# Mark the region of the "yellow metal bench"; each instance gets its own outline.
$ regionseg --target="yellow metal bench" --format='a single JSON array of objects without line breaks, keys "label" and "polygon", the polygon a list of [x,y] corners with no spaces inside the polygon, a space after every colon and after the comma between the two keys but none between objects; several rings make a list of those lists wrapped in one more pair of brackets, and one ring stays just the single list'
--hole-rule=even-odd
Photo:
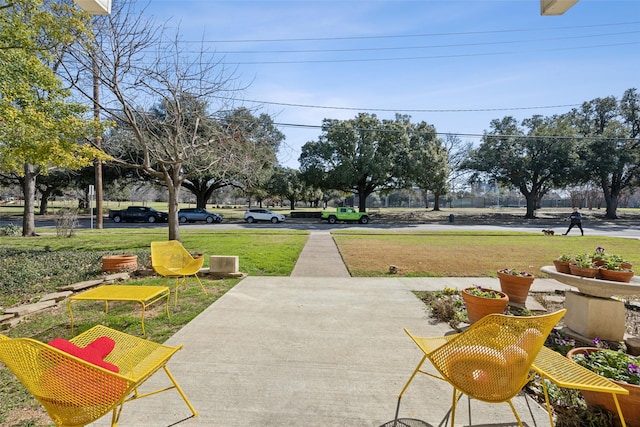
[{"label": "yellow metal bench", "polygon": [[627,426],[618,400],[617,395],[627,395],[628,391],[604,377],[585,368],[579,365],[558,353],[546,347],[542,347],[532,365],[532,369],[542,377],[543,389],[551,426],[554,426],[547,388],[544,379],[548,380],[560,387],[581,390],[598,392],[611,394],[616,407],[621,424],[623,427]]},{"label": "yellow metal bench", "polygon": [[169,312],[168,303],[170,292],[169,287],[157,286],[114,285],[105,285],[71,296],[67,302],[72,334],[74,325],[72,306],[72,302],[84,300],[89,301],[105,301],[105,312],[108,313],[109,301],[127,301],[136,302],[141,305],[141,327],[143,335],[145,335],[144,318],[147,307],[165,298],[165,309],[168,317],[170,316]]},{"label": "yellow metal bench", "polygon": [[[198,415],[182,390],[166,366],[170,359],[182,346],[172,347],[152,342],[102,326],[96,326],[70,340],[71,343],[83,348],[101,337],[108,337],[115,341],[115,346],[103,361],[118,367],[117,373],[86,361],[44,343],[28,338],[9,338],[0,334],[0,360],[8,367],[27,389],[44,407],[53,421],[58,426],[82,426],[93,422],[112,411],[111,425],[116,427],[125,402],[170,390],[176,389],[194,416]],[[162,368],[172,383],[171,386],[142,394],[138,392],[138,387]]]}]

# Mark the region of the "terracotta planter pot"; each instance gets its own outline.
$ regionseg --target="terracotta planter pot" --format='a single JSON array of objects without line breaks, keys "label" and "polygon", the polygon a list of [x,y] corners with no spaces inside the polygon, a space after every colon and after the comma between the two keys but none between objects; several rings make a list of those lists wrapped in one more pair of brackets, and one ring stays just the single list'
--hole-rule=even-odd
[{"label": "terracotta planter pot", "polygon": [[535,278],[533,275],[529,276],[516,276],[499,272],[497,272],[502,292],[508,295],[510,302],[521,304],[525,304],[530,288]]},{"label": "terracotta planter pot", "polygon": [[137,255],[116,255],[112,256],[102,256],[102,271],[108,272],[135,271],[138,267],[138,260]]},{"label": "terracotta planter pot", "polygon": [[572,275],[573,275],[590,278],[597,278],[599,274],[599,269],[597,268],[586,268],[580,267],[574,264],[570,264],[570,271]]},{"label": "terracotta planter pot", "polygon": [[600,277],[605,280],[620,282],[629,282],[634,275],[634,271],[620,271],[614,270],[600,269]]},{"label": "terracotta planter pot", "polygon": [[[618,400],[624,416],[627,427],[640,427],[640,386],[633,385],[622,382],[611,380],[613,382],[629,391],[629,395],[618,395]],[[586,402],[592,405],[603,407],[614,414],[614,426],[620,427],[621,425],[613,399],[611,395],[607,393],[601,393],[589,391],[581,391]],[[571,360],[575,354],[588,354],[601,350],[594,347],[581,347],[572,349],[568,352],[567,357]]]},{"label": "terracotta planter pot", "polygon": [[561,273],[570,274],[571,274],[570,267],[569,269],[570,262],[568,261],[564,261],[554,260],[553,262],[557,272]]},{"label": "terracotta planter pot", "polygon": [[[489,314],[497,313],[498,314],[502,314],[506,306],[509,301],[509,297],[505,293],[498,291],[493,291],[501,294],[501,298],[488,298],[475,296],[467,292],[467,289],[463,289],[462,293],[470,323],[474,323],[476,321]],[[485,291],[491,291],[490,289],[482,288]]]}]

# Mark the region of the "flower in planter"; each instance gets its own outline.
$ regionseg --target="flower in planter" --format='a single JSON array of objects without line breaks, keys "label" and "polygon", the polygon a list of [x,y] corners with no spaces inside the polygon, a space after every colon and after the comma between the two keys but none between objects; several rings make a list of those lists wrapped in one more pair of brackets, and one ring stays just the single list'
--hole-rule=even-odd
[{"label": "flower in planter", "polygon": [[580,365],[589,369],[609,379],[634,385],[640,385],[640,357],[634,357],[620,350],[599,349],[587,354],[577,354],[573,356],[572,360]]},{"label": "flower in planter", "polygon": [[599,247],[596,248],[594,253],[591,256],[593,260],[597,260],[604,261],[606,258],[605,250],[604,248],[599,246]]},{"label": "flower in planter", "polygon": [[528,272],[515,270],[516,269],[504,268],[506,269],[499,270],[499,272],[504,274],[521,277],[530,277],[533,275],[529,273]]},{"label": "flower in planter", "polygon": [[482,287],[478,285],[474,287],[465,289],[466,292],[472,295],[485,298],[498,299],[502,298],[502,294],[500,292]]}]

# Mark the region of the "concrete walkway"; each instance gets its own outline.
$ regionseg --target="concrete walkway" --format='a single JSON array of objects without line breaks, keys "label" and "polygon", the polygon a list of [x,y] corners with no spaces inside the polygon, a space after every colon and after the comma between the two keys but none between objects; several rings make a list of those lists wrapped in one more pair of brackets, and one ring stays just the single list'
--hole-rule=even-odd
[{"label": "concrete walkway", "polygon": [[331,234],[329,231],[311,231],[308,240],[301,253],[291,274],[291,277],[351,277],[344,263]]},{"label": "concrete walkway", "polygon": [[[403,327],[422,337],[446,334],[450,330],[444,323],[434,324],[428,317],[423,303],[414,296],[412,290],[437,290],[447,286],[460,288],[476,284],[498,288],[497,278],[356,278],[331,276],[340,269],[335,255],[329,252],[331,235],[313,233],[296,266],[296,274],[289,277],[247,277],[167,341],[170,345],[184,344],[184,349],[175,355],[168,366],[199,413],[199,417],[191,417],[188,409],[174,390],[124,405],[120,426],[250,426],[261,427],[302,426],[382,426],[394,418],[397,395],[422,356],[420,351],[403,332]],[[415,379],[402,400],[400,418],[423,420],[413,425],[440,426],[450,406],[451,388],[446,383],[425,377]],[[508,404],[489,404],[472,400],[473,426],[515,426],[515,420]],[[529,414],[524,397],[517,397],[514,403],[527,426],[547,426],[549,421],[546,412],[531,402],[534,418]],[[457,413],[456,426],[469,426],[465,399]],[[553,290],[558,282],[537,279],[533,290]],[[150,380],[148,387],[167,385],[166,377],[161,373]],[[106,416],[95,425],[109,425],[110,417]]]}]

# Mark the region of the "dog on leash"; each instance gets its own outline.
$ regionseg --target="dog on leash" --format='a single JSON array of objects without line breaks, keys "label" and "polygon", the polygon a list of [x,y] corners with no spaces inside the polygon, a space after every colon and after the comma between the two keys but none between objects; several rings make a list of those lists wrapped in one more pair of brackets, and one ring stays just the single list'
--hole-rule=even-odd
[{"label": "dog on leash", "polygon": [[542,232],[546,235],[552,236],[556,233],[553,230],[549,229],[543,229]]}]

